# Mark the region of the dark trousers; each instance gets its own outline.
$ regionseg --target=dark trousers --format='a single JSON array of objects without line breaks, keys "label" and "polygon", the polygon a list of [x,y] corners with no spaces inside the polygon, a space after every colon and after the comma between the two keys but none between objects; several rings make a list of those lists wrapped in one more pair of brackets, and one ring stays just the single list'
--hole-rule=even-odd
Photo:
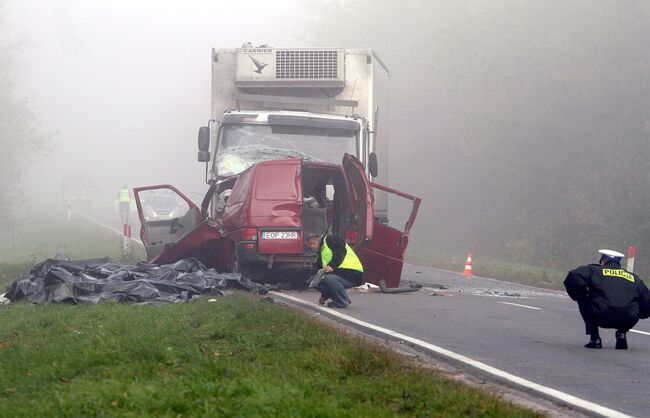
[{"label": "dark trousers", "polygon": [[582,317],[585,324],[585,333],[588,335],[598,335],[598,328],[595,316],[593,312],[592,305],[588,299],[582,299],[577,301],[580,313]]},{"label": "dark trousers", "polygon": [[[598,318],[594,313],[591,302],[587,299],[582,299],[577,301],[580,313],[585,324],[585,333],[588,335],[599,335],[598,328],[600,324],[603,327]],[[620,324],[614,327],[610,326],[605,326],[605,328],[616,328],[620,332],[627,333],[636,323],[636,321],[630,322],[626,324]]]},{"label": "dark trousers", "polygon": [[328,273],[323,280],[315,288],[320,291],[323,298],[326,299],[331,299],[333,303],[342,308],[347,307],[351,302],[345,290],[346,289],[356,286],[351,281],[338,275],[332,273]]}]

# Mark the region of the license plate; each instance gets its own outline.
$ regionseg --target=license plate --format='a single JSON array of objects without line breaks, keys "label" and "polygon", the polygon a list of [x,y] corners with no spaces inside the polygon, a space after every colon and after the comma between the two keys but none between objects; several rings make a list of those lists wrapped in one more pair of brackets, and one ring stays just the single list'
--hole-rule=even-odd
[{"label": "license plate", "polygon": [[267,232],[262,232],[262,239],[298,239],[298,232],[296,231],[265,231]]}]

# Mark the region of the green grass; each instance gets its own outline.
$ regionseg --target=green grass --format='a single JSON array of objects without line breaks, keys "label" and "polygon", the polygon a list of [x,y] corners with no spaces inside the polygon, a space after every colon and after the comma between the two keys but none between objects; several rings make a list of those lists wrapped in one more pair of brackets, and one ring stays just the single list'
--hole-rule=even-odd
[{"label": "green grass", "polygon": [[191,303],[150,306],[121,305],[113,303],[80,306],[64,305],[39,306],[23,303],[0,307],[0,357],[3,363],[0,378],[0,415],[10,412],[10,416],[121,416],[130,417],[235,416],[330,417],[351,416],[379,417],[400,416],[479,416],[484,417],[537,416],[532,412],[514,407],[483,392],[446,379],[428,369],[417,367],[397,354],[334,330],[290,308],[259,301],[251,295],[237,293],[209,304],[205,298]]},{"label": "green grass", "polygon": [[28,262],[10,262],[8,263],[0,263],[0,294],[4,293],[7,286],[9,286],[13,281],[24,273],[30,270],[34,263]]},{"label": "green grass", "polygon": [[[506,261],[484,256],[473,256],[473,273],[478,276],[488,277],[528,285],[552,289],[564,290],[563,282],[568,270],[535,266],[528,264]],[[407,261],[414,264],[445,269],[452,271],[463,272],[468,254],[457,254],[434,249],[410,248],[407,255]]]}]

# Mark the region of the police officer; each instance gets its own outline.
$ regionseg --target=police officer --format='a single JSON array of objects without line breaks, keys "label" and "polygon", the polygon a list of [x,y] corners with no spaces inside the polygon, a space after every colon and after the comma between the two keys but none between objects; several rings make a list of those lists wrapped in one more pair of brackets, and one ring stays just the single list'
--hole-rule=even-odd
[{"label": "police officer", "polygon": [[325,277],[315,288],[321,292],[319,304],[323,305],[329,299],[327,306],[337,308],[346,308],[351,302],[345,290],[346,288],[355,287],[363,284],[363,266],[356,254],[344,240],[334,235],[309,235],[307,239],[307,244],[310,250],[318,254],[315,265],[317,269],[325,269]]},{"label": "police officer", "polygon": [[123,224],[127,224],[130,210],[130,195],[128,187],[125,184],[119,191],[117,195],[117,200],[119,207],[120,216]]},{"label": "police officer", "polygon": [[615,329],[616,349],[627,349],[626,333],[641,319],[649,318],[650,314],[650,294],[644,282],[636,275],[622,269],[620,264],[623,254],[615,251],[603,249],[598,251],[601,255],[599,264],[592,264],[579,267],[569,272],[564,282],[568,294],[573,300],[577,301],[580,313],[585,323],[586,334],[590,335],[590,339],[585,348],[602,348],[602,344],[599,334],[598,327]]}]

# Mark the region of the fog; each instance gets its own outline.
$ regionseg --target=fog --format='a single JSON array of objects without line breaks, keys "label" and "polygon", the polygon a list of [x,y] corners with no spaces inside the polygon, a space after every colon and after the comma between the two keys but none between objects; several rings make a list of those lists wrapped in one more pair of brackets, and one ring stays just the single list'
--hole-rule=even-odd
[{"label": "fog", "polygon": [[460,254],[469,252],[512,261],[555,267],[595,261],[597,248],[610,247],[623,251],[630,244],[639,245],[639,271],[650,272],[650,227],[647,208],[650,201],[650,2],[532,1],[341,1],[212,2],[115,1],[111,2],[29,0],[5,3],[3,17],[7,39],[20,42],[16,54],[18,75],[14,77],[18,95],[27,99],[41,132],[51,133],[49,154],[35,157],[24,169],[26,190],[36,204],[59,201],[61,179],[70,175],[91,176],[110,206],[118,187],[172,182],[198,202],[205,190],[203,165],[196,161],[196,130],[210,118],[210,52],[212,47],[238,47],[245,41],[279,47],[304,46],[332,46],[375,49],[391,70],[391,141],[390,160],[389,185],[423,197],[423,205],[412,234],[411,248]]},{"label": "fog", "polygon": [[300,13],[300,2],[219,2],[125,1],[107,2],[74,0],[52,1],[29,0],[6,3],[4,13],[11,37],[20,44],[17,58],[20,74],[16,81],[21,95],[27,99],[43,132],[51,133],[49,154],[30,163],[27,187],[30,195],[38,195],[37,201],[60,201],[61,179],[70,176],[90,176],[99,189],[105,191],[110,205],[119,188],[125,184],[131,187],[162,183],[173,183],[199,202],[207,187],[204,182],[204,166],[196,161],[196,140],[198,127],[205,125],[210,117],[210,60],[212,47],[238,47],[245,41],[258,39],[279,44],[290,44],[301,36],[297,27],[285,27],[279,32],[278,22],[287,21],[292,13]]}]

